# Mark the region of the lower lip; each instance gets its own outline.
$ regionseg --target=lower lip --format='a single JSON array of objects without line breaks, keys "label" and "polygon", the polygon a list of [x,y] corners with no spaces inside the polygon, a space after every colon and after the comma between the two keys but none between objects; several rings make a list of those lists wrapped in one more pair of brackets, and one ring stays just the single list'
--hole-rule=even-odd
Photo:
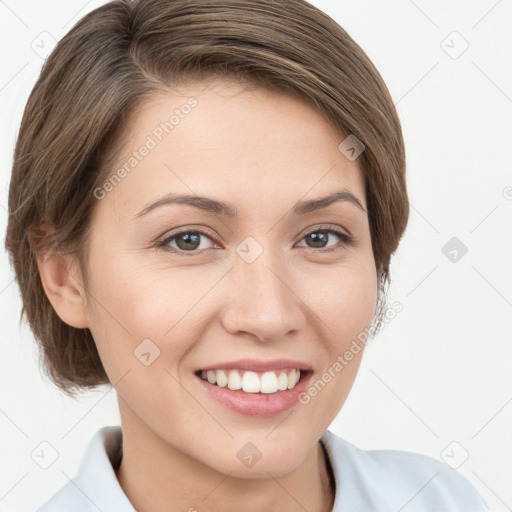
[{"label": "lower lip", "polygon": [[228,388],[223,388],[204,380],[196,376],[204,390],[213,398],[230,409],[245,415],[261,417],[268,417],[277,415],[286,411],[298,403],[299,395],[305,390],[307,382],[313,373],[309,371],[304,373],[299,381],[294,388],[273,393],[248,393],[241,390],[232,390]]}]

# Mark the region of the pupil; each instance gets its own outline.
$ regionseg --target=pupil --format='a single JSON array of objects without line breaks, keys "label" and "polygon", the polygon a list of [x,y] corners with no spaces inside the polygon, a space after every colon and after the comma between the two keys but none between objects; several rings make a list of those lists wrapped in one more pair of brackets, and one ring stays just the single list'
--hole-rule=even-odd
[{"label": "pupil", "polygon": [[[307,236],[313,241],[313,247],[323,247],[326,242],[326,238],[327,232],[322,231],[318,231],[320,232],[310,234],[310,235]],[[320,242],[320,245],[318,245],[318,242]]]},{"label": "pupil", "polygon": [[[194,232],[190,233],[186,233],[180,236],[175,240],[179,248],[183,250],[194,249],[198,247],[200,243],[200,234]],[[192,244],[192,248],[191,245],[189,245]]]}]

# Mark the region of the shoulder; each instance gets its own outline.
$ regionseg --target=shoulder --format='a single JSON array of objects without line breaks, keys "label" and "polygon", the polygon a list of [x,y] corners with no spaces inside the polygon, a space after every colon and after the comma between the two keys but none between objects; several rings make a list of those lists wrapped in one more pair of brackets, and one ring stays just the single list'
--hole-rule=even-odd
[{"label": "shoulder", "polygon": [[104,512],[134,512],[133,508],[123,491],[116,477],[115,470],[122,456],[122,432],[120,426],[106,426],[97,431],[90,440],[86,448],[77,473],[49,499],[38,508],[36,512],[85,512],[102,510]]},{"label": "shoulder", "polygon": [[62,512],[66,511],[71,512],[90,512],[99,510],[92,505],[94,504],[88,502],[87,498],[80,493],[77,487],[73,485],[71,480],[62,487],[50,498],[35,511],[38,512]]},{"label": "shoulder", "polygon": [[[384,510],[395,510],[421,512],[447,511],[460,512],[479,512],[488,510],[487,505],[473,486],[466,478],[443,462],[422,454],[396,450],[363,450],[327,430],[321,438],[329,456],[334,473],[337,487],[336,496],[340,500],[340,504],[349,501],[354,511],[359,510],[371,511]],[[343,509],[334,507],[333,512]]]}]

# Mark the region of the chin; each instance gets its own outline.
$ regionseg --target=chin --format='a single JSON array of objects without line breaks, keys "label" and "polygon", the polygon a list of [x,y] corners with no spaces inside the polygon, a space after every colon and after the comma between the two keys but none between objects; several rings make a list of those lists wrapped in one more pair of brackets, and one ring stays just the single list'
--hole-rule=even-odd
[{"label": "chin", "polygon": [[263,437],[269,433],[268,429],[260,438],[250,442],[251,437],[245,437],[240,441],[234,441],[231,445],[237,448],[227,449],[227,453],[220,455],[221,460],[212,461],[211,467],[222,473],[238,478],[249,479],[254,479],[276,477],[282,477],[292,472],[301,465],[308,454],[304,441],[300,446],[300,440],[295,440],[289,436],[285,430],[278,436],[271,440]]}]

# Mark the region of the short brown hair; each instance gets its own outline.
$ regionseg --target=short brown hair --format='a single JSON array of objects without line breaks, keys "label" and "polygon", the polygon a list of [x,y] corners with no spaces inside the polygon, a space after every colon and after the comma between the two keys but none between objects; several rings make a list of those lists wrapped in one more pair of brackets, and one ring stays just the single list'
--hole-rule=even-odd
[{"label": "short brown hair", "polygon": [[12,260],[23,303],[20,321],[25,313],[42,351],[43,370],[57,386],[72,397],[76,390],[109,383],[89,329],[78,329],[64,323],[56,314],[44,291],[37,267],[35,244],[30,234],[35,226],[46,223],[55,228],[54,236],[45,241],[54,250],[76,255],[85,284],[87,280],[87,245],[96,198],[92,192],[108,175],[127,117],[153,93],[209,77],[233,78],[258,86],[288,91],[313,105],[343,137],[354,134],[366,147],[361,157],[373,251],[377,271],[379,295],[373,333],[379,330],[385,309],[385,285],[389,284],[389,262],[407,225],[409,209],[405,178],[405,152],[399,119],[386,85],[366,54],[333,19],[304,0],[114,0],[88,13],[62,38],[45,63],[26,105],[16,145],[9,192],[9,217],[5,244]]}]

